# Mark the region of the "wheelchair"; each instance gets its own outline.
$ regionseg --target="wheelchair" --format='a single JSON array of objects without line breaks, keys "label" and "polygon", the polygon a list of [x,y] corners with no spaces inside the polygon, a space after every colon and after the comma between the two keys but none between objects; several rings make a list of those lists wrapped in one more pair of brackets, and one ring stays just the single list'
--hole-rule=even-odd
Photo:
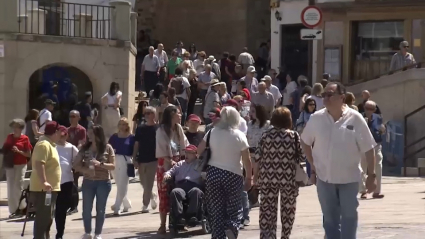
[{"label": "wheelchair", "polygon": [[[169,225],[169,230],[172,238],[177,237],[180,232],[185,231],[185,228],[192,228],[200,226],[203,234],[208,234],[211,232],[210,225],[208,219],[207,209],[206,205],[202,199],[201,204],[198,211],[197,218],[198,219],[196,223],[191,222],[187,215],[185,213],[187,209],[189,204],[188,200],[183,200],[183,214],[182,218],[186,220],[184,224],[179,223],[177,218],[173,215],[173,211],[171,207],[171,202],[170,202]],[[167,180],[167,190],[169,196],[175,187],[175,182],[174,178],[170,178],[172,179]],[[204,188],[201,188],[202,191],[205,192]]]}]

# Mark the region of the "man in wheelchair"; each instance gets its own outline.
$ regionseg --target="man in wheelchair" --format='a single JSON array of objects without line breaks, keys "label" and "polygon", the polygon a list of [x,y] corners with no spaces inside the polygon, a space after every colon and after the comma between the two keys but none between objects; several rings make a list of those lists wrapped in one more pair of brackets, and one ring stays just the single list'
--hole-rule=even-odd
[{"label": "man in wheelchair", "polygon": [[[189,224],[196,224],[198,221],[198,216],[200,208],[202,204],[203,191],[201,189],[203,188],[202,177],[200,172],[196,170],[197,162],[197,147],[193,145],[190,145],[185,148],[185,160],[183,160],[174,165],[170,170],[165,173],[164,178],[164,183],[174,184],[170,194],[171,213],[175,219],[176,223],[182,225],[186,224],[185,218],[189,219]],[[187,201],[188,205],[186,210],[184,210],[183,202]]]}]

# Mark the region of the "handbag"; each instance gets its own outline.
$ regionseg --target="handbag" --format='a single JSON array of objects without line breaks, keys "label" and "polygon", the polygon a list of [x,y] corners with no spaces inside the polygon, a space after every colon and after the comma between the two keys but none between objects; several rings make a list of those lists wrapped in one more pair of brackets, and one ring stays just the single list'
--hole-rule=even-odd
[{"label": "handbag", "polygon": [[195,168],[198,172],[205,172],[209,161],[211,156],[210,141],[211,131],[213,130],[209,130],[207,134],[206,143],[205,149],[200,158],[198,161],[198,163]]},{"label": "handbag", "polygon": [[3,153],[3,160],[2,164],[3,168],[9,169],[14,167],[14,158],[15,154],[14,152],[10,150],[5,150],[7,151]]},{"label": "handbag", "polygon": [[[301,164],[296,162],[295,164],[296,168],[295,167],[296,171],[295,179],[297,184],[302,187],[307,185],[308,183],[308,176],[304,168]],[[295,134],[295,153],[294,155],[295,159],[299,159],[303,155],[299,155],[298,149],[299,147],[298,143],[299,139],[298,133],[294,132]]]},{"label": "handbag", "polygon": [[127,176],[132,178],[135,177],[135,168],[133,163],[128,163],[126,156],[124,154],[124,157],[127,163]]}]

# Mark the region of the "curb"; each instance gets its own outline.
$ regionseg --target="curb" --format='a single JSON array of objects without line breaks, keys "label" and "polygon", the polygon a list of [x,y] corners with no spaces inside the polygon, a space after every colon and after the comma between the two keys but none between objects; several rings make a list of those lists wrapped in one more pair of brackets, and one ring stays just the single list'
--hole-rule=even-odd
[{"label": "curb", "polygon": [[4,199],[0,200],[0,206],[8,206],[8,200],[7,199]]}]

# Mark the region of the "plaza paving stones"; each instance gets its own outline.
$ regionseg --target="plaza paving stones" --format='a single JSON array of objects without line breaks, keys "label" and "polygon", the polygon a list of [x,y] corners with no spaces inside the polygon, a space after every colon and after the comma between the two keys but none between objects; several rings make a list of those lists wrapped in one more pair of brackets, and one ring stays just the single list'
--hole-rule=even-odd
[{"label": "plaza paving stones", "polygon": [[[374,199],[360,200],[359,213],[359,226],[357,239],[425,239],[425,178],[406,178],[384,177],[383,192],[386,198],[378,200]],[[114,185],[107,204],[107,215],[102,236],[103,239],[127,239],[162,238],[155,235],[159,224],[159,216],[157,211],[153,211],[147,214],[141,214],[142,198],[142,189],[138,183],[131,183],[129,187],[129,197],[132,201],[133,207],[130,213],[114,218],[109,207],[115,202],[116,186]],[[294,228],[290,239],[323,239],[322,218],[315,186],[301,188],[297,204],[297,213]],[[9,239],[20,238],[23,222],[19,220],[8,221],[8,207],[0,207],[0,238]],[[80,213],[68,216],[64,239],[79,239],[83,232],[83,223],[81,219],[81,200],[79,207]],[[239,238],[246,239],[259,238],[258,221],[258,208],[254,208],[251,213],[251,225],[240,232]],[[192,230],[182,234],[179,238],[207,239],[211,235],[199,235],[199,231]],[[33,225],[33,221],[27,224],[26,235],[22,238],[30,239]],[[2,182],[0,186],[0,198],[6,198],[6,183]],[[50,234],[53,239],[56,232],[54,223]],[[170,238],[168,234],[166,238]]]}]

